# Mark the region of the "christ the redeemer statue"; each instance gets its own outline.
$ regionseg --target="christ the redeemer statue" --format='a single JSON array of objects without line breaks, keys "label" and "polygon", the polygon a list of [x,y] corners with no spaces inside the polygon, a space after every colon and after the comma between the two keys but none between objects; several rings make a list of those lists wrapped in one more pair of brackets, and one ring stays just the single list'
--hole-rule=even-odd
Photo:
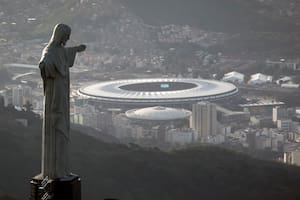
[{"label": "christ the redeemer statue", "polygon": [[42,55],[39,65],[44,87],[44,112],[42,136],[42,176],[54,179],[70,174],[69,167],[69,147],[70,137],[69,133],[70,129],[70,123],[69,96],[70,89],[69,68],[73,66],[75,58],[77,52],[83,52],[86,48],[85,44],[73,47],[65,47],[66,42],[68,41],[71,33],[70,27],[64,24],[57,24],[54,29],[52,36],[48,44],[44,49]]}]

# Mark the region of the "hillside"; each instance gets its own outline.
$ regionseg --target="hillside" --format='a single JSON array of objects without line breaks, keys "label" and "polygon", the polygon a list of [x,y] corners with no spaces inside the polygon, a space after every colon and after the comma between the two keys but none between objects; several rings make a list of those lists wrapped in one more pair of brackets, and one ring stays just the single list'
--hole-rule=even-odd
[{"label": "hillside", "polygon": [[[4,0],[0,7],[0,13],[3,23],[0,32],[4,38],[15,40],[39,38],[46,42],[54,24],[62,22],[70,25],[73,29],[72,40],[96,44],[98,51],[106,51],[110,49],[126,52],[126,49],[133,49],[137,52],[142,52],[146,49],[148,54],[159,51],[157,38],[161,26],[170,24],[189,25],[194,28],[208,32],[213,31],[227,34],[229,39],[214,46],[209,49],[214,52],[221,52],[226,55],[238,57],[246,56],[258,58],[276,58],[280,57],[291,58],[296,58],[300,48],[299,44],[300,40],[299,34],[300,30],[300,4],[295,0],[282,1],[278,0],[222,0],[154,0],[150,1],[144,0],[55,0],[51,1],[29,0],[18,0],[14,1]],[[34,17],[35,21],[27,21]]]},{"label": "hillside", "polygon": [[300,47],[299,45],[300,41],[299,35],[300,29],[299,22],[300,10],[300,5],[297,1],[293,0],[282,1],[278,0],[264,1],[254,0],[252,1],[246,0],[166,0],[162,1],[156,0],[149,1],[145,0],[124,0],[123,3],[130,11],[143,19],[145,23],[151,24],[156,26],[170,24],[187,24],[200,29],[225,33],[232,35],[229,39],[210,48],[214,52],[221,52],[226,55],[233,56],[240,58],[242,57],[259,58],[265,59],[266,57],[278,59],[278,57],[297,58]]},{"label": "hillside", "polygon": [[[286,166],[281,164],[257,160],[246,156],[216,147],[204,146],[168,153],[164,153],[156,149],[144,149],[134,145],[128,146],[117,144],[108,144],[82,134],[77,131],[72,131],[71,157],[72,171],[81,175],[83,182],[83,199],[95,200],[107,198],[118,198],[124,200],[150,200],[157,199],[161,200],[202,199],[247,199],[254,199],[275,200],[284,199],[295,200],[300,198],[300,192],[298,187],[300,179],[300,168]],[[40,125],[26,128],[12,122],[8,124],[0,120],[0,143],[1,147],[0,154],[1,163],[0,170],[0,190],[10,194],[15,193],[21,199],[25,199],[29,191],[29,179],[39,172],[40,152]]]},{"label": "hillside", "polygon": [[[257,31],[271,32],[272,31],[287,32],[291,30],[299,30],[299,27],[295,29],[295,21],[278,15],[274,15],[276,8],[272,7],[273,4],[269,5],[260,3],[259,1],[235,0],[227,0],[223,1],[219,0],[166,0],[162,1],[156,0],[149,1],[145,0],[124,0],[125,4],[133,12],[144,19],[148,23],[156,25],[163,24],[188,24],[196,26],[203,29],[208,29],[221,32],[226,32]],[[288,2],[282,4],[286,5]]]}]

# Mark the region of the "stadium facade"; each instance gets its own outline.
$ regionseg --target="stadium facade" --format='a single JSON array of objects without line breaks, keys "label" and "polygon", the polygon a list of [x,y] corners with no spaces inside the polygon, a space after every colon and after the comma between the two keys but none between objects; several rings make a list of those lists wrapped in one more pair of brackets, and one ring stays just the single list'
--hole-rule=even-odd
[{"label": "stadium facade", "polygon": [[192,104],[201,101],[216,101],[236,95],[238,91],[237,87],[230,83],[213,80],[180,78],[150,78],[145,79],[131,79],[102,82],[83,87],[78,91],[80,95],[90,101],[99,103],[102,107],[113,108],[139,108],[153,106],[162,106],[175,107],[190,108]]}]

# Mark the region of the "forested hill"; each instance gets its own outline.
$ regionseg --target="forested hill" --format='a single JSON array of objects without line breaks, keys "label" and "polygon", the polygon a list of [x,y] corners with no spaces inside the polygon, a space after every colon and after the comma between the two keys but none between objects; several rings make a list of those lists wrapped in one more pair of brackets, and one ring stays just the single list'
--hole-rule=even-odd
[{"label": "forested hill", "polygon": [[[90,25],[95,26],[99,23],[103,23],[106,19],[113,18],[118,18],[121,13],[128,10],[144,20],[146,23],[155,25],[168,24],[189,24],[193,26],[197,26],[202,29],[223,32],[259,31],[266,32],[292,32],[299,31],[299,24],[300,8],[298,0],[274,0],[270,1],[250,0],[183,0],[86,0],[53,0],[49,1],[41,0],[17,0],[13,1],[7,0],[2,0],[0,8],[0,12],[3,19],[9,22],[13,20],[18,23],[17,30],[25,30],[30,32],[38,27],[39,31],[47,26],[62,20],[68,23],[78,22],[78,26]],[[38,21],[28,26],[26,21],[29,16],[35,16]]]},{"label": "forested hill", "polygon": [[[135,145],[127,146],[119,144],[108,144],[87,136],[73,129],[72,133],[71,156],[72,171],[82,176],[83,194],[83,199],[94,200],[109,198],[118,198],[122,200],[173,200],[192,199],[215,200],[219,199],[244,200],[287,200],[300,200],[299,184],[300,180],[300,169],[276,163],[257,160],[243,155],[219,148],[207,146],[202,146],[168,153],[164,153],[156,149],[144,149]],[[40,124],[36,124],[26,128],[14,122],[10,115],[10,122],[0,119],[0,157],[1,161],[0,170],[0,191],[19,196],[18,200],[26,199],[29,192],[29,179],[40,171]]]},{"label": "forested hill", "polygon": [[278,11],[270,5],[263,4],[258,1],[238,0],[159,0],[122,0],[121,2],[129,8],[133,12],[144,19],[147,23],[155,25],[162,24],[188,24],[200,27],[200,28],[205,29],[223,32],[236,32],[253,30],[251,31],[284,32],[300,30],[292,19],[274,14]]},{"label": "forested hill", "polygon": [[[298,57],[300,38],[300,4],[298,0],[190,0],[67,0],[1,0],[0,12],[2,22],[1,29],[2,37],[8,40],[23,39],[28,40],[39,38],[46,42],[50,36],[51,30],[55,24],[63,22],[69,25],[75,30],[71,40],[91,42],[113,49],[117,46],[120,49],[138,49],[136,52],[143,52],[139,49],[149,49],[155,52],[160,44],[157,40],[161,25],[190,25],[194,29],[199,29],[208,33],[212,31],[224,33],[228,36],[213,46],[212,52],[221,52],[225,55],[237,57],[262,58],[290,58],[294,59]],[[152,29],[148,24],[156,26]]]}]

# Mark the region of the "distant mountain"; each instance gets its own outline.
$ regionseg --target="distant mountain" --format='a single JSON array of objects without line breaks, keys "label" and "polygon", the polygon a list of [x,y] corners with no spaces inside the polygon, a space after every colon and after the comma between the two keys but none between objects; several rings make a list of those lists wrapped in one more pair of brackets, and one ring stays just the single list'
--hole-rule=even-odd
[{"label": "distant mountain", "polygon": [[[100,141],[76,131],[72,131],[71,154],[71,164],[73,172],[79,174],[82,178],[83,199],[96,200],[107,198],[117,198],[123,200],[151,200],[155,199],[162,200],[203,199],[215,200],[219,199],[244,200],[287,200],[298,200],[300,196],[299,184],[300,178],[300,168],[294,167],[272,162],[257,160],[244,155],[219,148],[207,146],[203,146],[167,153],[162,152],[156,149],[145,149],[135,145],[126,146],[121,144],[109,144]],[[0,124],[0,157],[1,161],[0,170],[0,187],[2,191],[9,193],[15,193],[22,199],[26,199],[29,192],[29,184],[30,178],[40,172],[40,124],[26,128],[13,122],[5,124],[1,119]]]}]

